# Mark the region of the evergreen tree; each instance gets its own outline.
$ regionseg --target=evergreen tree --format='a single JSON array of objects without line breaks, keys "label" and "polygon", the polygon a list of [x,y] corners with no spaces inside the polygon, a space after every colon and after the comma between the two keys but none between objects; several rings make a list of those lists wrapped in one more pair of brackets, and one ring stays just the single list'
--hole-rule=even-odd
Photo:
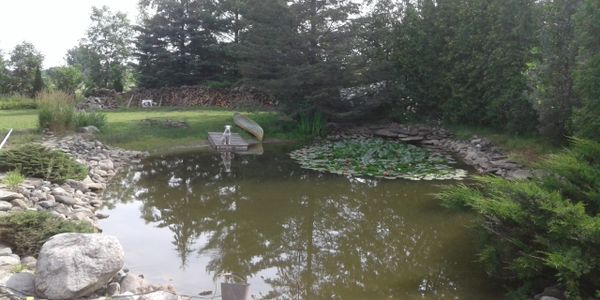
[{"label": "evergreen tree", "polygon": [[223,50],[217,39],[222,30],[215,1],[207,0],[144,0],[140,2],[142,10],[142,24],[135,29],[140,33],[137,40],[138,76],[139,85],[147,87],[194,85],[210,80],[218,79],[223,72],[222,67],[224,57]]},{"label": "evergreen tree", "polygon": [[538,64],[537,73],[538,82],[536,82],[536,106],[539,113],[540,124],[539,128],[541,133],[556,142],[564,142],[567,136],[571,135],[571,119],[574,108],[580,106],[580,101],[573,87],[574,83],[572,77],[575,67],[577,52],[577,48],[574,42],[574,31],[573,16],[582,0],[555,0],[543,3],[543,23],[539,36],[540,44],[539,48],[541,60]]},{"label": "evergreen tree", "polygon": [[526,131],[535,126],[535,114],[526,96],[527,80],[524,74],[527,66],[528,54],[533,42],[532,0],[509,0],[505,1],[481,0],[458,0],[454,1],[440,2],[439,9],[443,12],[440,26],[448,29],[447,46],[442,67],[447,69],[445,76],[449,92],[448,99],[442,106],[443,113],[451,122],[503,127],[512,131]]},{"label": "evergreen tree", "polygon": [[0,95],[8,94],[10,91],[10,79],[9,72],[7,68],[7,63],[4,59],[4,55],[0,49]]},{"label": "evergreen tree", "polygon": [[577,57],[577,64],[574,79],[575,88],[582,101],[582,108],[576,111],[573,125],[575,133],[579,136],[590,138],[600,141],[600,21],[600,1],[594,0],[585,0],[575,15],[575,30],[579,53]]},{"label": "evergreen tree", "polygon": [[32,95],[36,95],[40,92],[41,92],[44,87],[44,83],[42,77],[41,71],[39,66],[38,66],[35,71],[34,80],[32,88]]},{"label": "evergreen tree", "polygon": [[339,97],[339,90],[347,80],[347,58],[351,50],[351,40],[349,15],[357,12],[357,6],[350,1],[343,0],[339,1],[333,0],[321,1],[311,0],[281,1],[277,0],[261,1],[249,1],[245,19],[249,28],[242,34],[240,44],[236,52],[240,62],[240,72],[247,81],[274,94],[287,109],[294,110],[309,107],[316,107],[322,110],[329,110],[335,107],[334,103]]}]

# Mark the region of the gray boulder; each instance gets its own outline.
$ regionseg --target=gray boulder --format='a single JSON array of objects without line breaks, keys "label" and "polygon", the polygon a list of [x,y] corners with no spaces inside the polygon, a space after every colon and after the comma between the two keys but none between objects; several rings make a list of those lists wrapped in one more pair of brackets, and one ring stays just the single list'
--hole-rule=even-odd
[{"label": "gray boulder", "polygon": [[34,295],[34,275],[28,272],[22,272],[20,273],[16,273],[9,277],[6,282],[6,286],[10,288],[21,292],[26,295]]},{"label": "gray boulder", "polygon": [[15,199],[24,199],[24,197],[23,195],[18,193],[1,190],[0,191],[0,201],[11,201]]},{"label": "gray boulder", "polygon": [[99,234],[63,233],[52,237],[41,247],[36,267],[35,289],[38,296],[51,299],[68,299],[84,297],[107,285],[115,274],[124,266],[124,252],[116,237]]}]

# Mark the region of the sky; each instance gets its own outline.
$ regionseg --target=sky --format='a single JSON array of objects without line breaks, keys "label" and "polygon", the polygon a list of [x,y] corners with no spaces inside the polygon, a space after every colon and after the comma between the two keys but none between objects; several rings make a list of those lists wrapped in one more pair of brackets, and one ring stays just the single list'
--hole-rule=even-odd
[{"label": "sky", "polygon": [[135,22],[137,15],[137,0],[0,0],[0,49],[6,58],[15,45],[25,41],[31,42],[45,57],[43,67],[47,68],[66,64],[64,58],[67,50],[77,45],[78,41],[83,38],[90,23],[90,15],[92,6],[108,6],[114,11],[118,10],[127,13],[131,22]]}]

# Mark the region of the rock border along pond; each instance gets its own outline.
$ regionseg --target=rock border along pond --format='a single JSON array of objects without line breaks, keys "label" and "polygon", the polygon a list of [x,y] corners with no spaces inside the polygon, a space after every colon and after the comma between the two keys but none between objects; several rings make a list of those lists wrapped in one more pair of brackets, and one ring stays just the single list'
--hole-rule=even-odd
[{"label": "rock border along pond", "polygon": [[[0,298],[19,299],[15,295],[7,292],[19,291],[28,296],[34,295],[52,299],[70,299],[74,298],[99,299],[117,296],[121,299],[188,299],[176,294],[172,286],[153,285],[123,267],[124,257],[121,246],[116,238],[99,234],[85,234],[73,233],[56,235],[44,244],[38,258],[30,257],[21,258],[5,245],[0,245],[0,285],[10,288],[0,292]],[[88,222],[100,231],[97,221],[108,216],[97,212],[104,204],[102,197],[108,183],[121,167],[139,162],[148,154],[144,152],[130,151],[108,146],[96,140],[93,134],[77,134],[59,137],[50,134],[43,137],[41,144],[47,148],[61,151],[70,155],[80,163],[88,167],[89,175],[82,181],[68,180],[61,185],[35,178],[27,178],[15,192],[0,184],[0,216],[20,211],[41,211],[48,212],[63,219]],[[59,248],[67,242],[73,245],[68,252]],[[83,132],[98,132],[92,129]],[[62,268],[57,268],[56,263],[61,264]],[[76,266],[67,263],[77,262]],[[23,272],[14,272],[22,268]],[[56,278],[63,278],[57,282]]]},{"label": "rock border along pond", "polygon": [[[49,212],[64,219],[89,222],[98,229],[97,220],[109,216],[95,212],[104,205],[102,198],[103,192],[111,179],[122,166],[138,163],[148,154],[143,152],[129,151],[108,146],[96,140],[93,134],[85,133],[61,137],[50,135],[43,136],[42,145],[52,149],[64,151],[89,168],[89,176],[81,181],[69,180],[61,185],[34,178],[27,178],[17,191],[10,191],[0,183],[0,216],[13,212],[29,210]],[[108,269],[103,271],[97,268],[102,262],[91,261],[96,250],[82,245],[64,255],[72,255],[72,260],[82,261],[81,265],[90,265],[89,269],[78,270],[78,277],[90,275],[87,280],[93,283],[83,286],[69,286],[71,280],[66,280],[62,290],[54,288],[52,298],[65,299],[75,296],[90,299],[105,299],[104,296],[131,299],[187,299],[187,297],[177,295],[172,286],[158,286],[149,284],[141,277],[122,269],[123,255],[121,247],[116,239],[107,238],[101,234],[62,234],[53,237],[40,253],[39,260],[43,262],[66,251],[53,251],[52,245],[59,247],[62,243],[55,240],[81,241],[85,240],[87,245],[110,245],[109,249],[116,249],[114,255],[106,254],[102,256]],[[418,145],[436,151],[454,153],[482,174],[493,174],[511,179],[522,179],[532,176],[532,172],[520,165],[509,160],[501,150],[482,138],[474,138],[468,141],[455,140],[451,132],[442,128],[389,124],[391,125],[360,127],[333,131],[328,138],[337,140],[348,138],[381,137]],[[47,270],[48,263],[37,263],[36,258],[30,257],[21,258],[8,247],[0,245],[0,285],[8,287],[32,295],[36,293],[36,284],[46,287],[53,277],[61,276],[68,278],[70,274],[58,274],[56,270]],[[17,267],[28,269],[23,272],[13,273]],[[0,296],[11,298],[11,295],[0,292]],[[84,130],[84,132],[95,132],[98,130]],[[43,279],[44,273],[50,277]],[[66,273],[70,269],[65,267]],[[42,270],[35,268],[47,268]],[[98,282],[92,282],[97,278]]]}]

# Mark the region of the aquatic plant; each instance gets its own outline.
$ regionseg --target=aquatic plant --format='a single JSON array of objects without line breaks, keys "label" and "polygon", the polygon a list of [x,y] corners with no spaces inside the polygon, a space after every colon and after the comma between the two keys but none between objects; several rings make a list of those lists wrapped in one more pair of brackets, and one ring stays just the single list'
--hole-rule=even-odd
[{"label": "aquatic plant", "polygon": [[303,148],[290,153],[290,157],[299,162],[302,168],[344,175],[357,176],[369,176],[388,179],[434,180],[463,179],[468,173],[464,170],[453,168],[449,164],[453,163],[451,158],[438,153],[434,153],[410,144],[378,138],[357,138],[338,141],[328,141]]}]

